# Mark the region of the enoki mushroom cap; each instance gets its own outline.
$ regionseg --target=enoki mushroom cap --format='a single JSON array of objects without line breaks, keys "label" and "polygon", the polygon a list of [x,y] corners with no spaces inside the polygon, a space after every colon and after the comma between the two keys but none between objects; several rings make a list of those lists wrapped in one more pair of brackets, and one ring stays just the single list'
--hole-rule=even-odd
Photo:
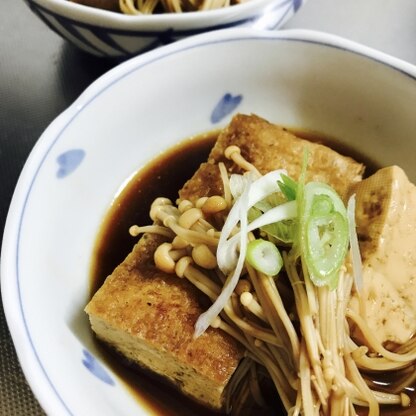
[{"label": "enoki mushroom cap", "polygon": [[166,273],[171,274],[175,273],[175,262],[172,258],[169,253],[172,249],[172,244],[167,242],[161,244],[156,250],[154,254],[154,260],[157,267],[158,268]]}]

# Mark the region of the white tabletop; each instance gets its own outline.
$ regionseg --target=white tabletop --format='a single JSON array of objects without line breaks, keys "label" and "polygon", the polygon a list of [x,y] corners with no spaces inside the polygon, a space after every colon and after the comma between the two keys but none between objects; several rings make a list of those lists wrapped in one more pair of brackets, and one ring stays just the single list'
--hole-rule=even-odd
[{"label": "white tabletop", "polygon": [[322,31],[338,35],[374,48],[416,65],[416,0],[307,0],[295,17],[286,24],[284,28],[302,28]]}]

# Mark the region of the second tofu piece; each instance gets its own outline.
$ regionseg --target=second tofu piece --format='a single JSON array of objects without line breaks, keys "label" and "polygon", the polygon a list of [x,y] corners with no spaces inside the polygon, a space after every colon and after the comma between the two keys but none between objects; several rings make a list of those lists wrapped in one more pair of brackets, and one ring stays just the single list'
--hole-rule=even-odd
[{"label": "second tofu piece", "polygon": [[220,134],[206,164],[202,164],[201,167],[180,193],[181,198],[195,200],[195,196],[202,194],[212,195],[222,193],[222,185],[218,171],[217,164],[222,161],[230,172],[241,173],[234,163],[224,157],[224,151],[228,146],[235,145],[239,147],[244,158],[251,163],[263,174],[278,169],[286,169],[288,173],[293,179],[298,180],[302,168],[305,146],[309,152],[307,172],[307,181],[320,181],[330,185],[345,199],[351,185],[361,181],[365,166],[351,158],[340,154],[327,146],[305,140],[295,135],[278,125],[269,122],[255,115],[238,114],[234,116],[231,122]]},{"label": "second tofu piece", "polygon": [[[356,220],[363,265],[363,299],[365,303],[366,319],[367,323],[377,336],[380,342],[389,341],[400,344],[407,342],[416,330],[416,187],[410,182],[402,169],[396,166],[381,169],[374,174],[357,185],[353,190],[356,194]],[[351,307],[359,311],[357,294],[352,298]]]}]

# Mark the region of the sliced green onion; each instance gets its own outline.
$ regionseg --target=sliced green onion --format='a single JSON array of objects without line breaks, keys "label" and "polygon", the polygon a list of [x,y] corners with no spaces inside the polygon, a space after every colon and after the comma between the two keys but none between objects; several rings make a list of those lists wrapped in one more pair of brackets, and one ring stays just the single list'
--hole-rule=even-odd
[{"label": "sliced green onion", "polygon": [[296,199],[297,189],[298,185],[293,179],[288,176],[284,174],[281,174],[281,179],[278,183],[280,190],[289,201],[294,200]]},{"label": "sliced green onion", "polygon": [[321,195],[315,195],[313,198],[313,202],[311,208],[312,214],[315,215],[325,215],[330,214],[333,210],[333,202],[331,198],[327,195]]},{"label": "sliced green onion", "polygon": [[313,214],[320,213],[323,207],[324,203],[330,204],[330,209],[326,211],[339,212],[346,217],[346,209],[344,204],[340,197],[337,193],[332,187],[327,184],[319,182],[308,182],[304,188],[304,197],[305,210],[304,214]]},{"label": "sliced green onion", "polygon": [[300,232],[301,252],[313,283],[318,286],[328,285],[332,288],[336,287],[338,280],[339,270],[343,263],[348,250],[349,237],[347,213],[343,202],[335,190],[328,185],[317,182],[310,182],[303,187],[300,215]]},{"label": "sliced green onion", "polygon": [[[241,192],[240,185],[244,188],[243,194],[247,188],[247,196],[248,200],[245,204],[245,210],[241,206],[241,195],[236,200],[227,217],[227,219],[222,229],[217,251],[217,263],[222,272],[226,275],[235,268],[238,258],[236,245],[230,242],[232,232],[239,222],[241,223],[243,216],[246,220],[249,209],[262,200],[272,194],[278,191],[278,187],[277,183],[285,171],[281,170],[274,170],[257,179],[252,171],[245,175],[245,179],[241,180],[236,178],[236,188],[239,188],[237,193]],[[265,225],[261,224],[257,226]]]},{"label": "sliced green onion", "polygon": [[266,240],[261,239],[257,239],[250,242],[247,247],[246,259],[249,264],[254,268],[262,273],[270,276],[274,276],[278,274],[281,269],[283,265],[283,260],[281,255],[277,247],[271,242]]},{"label": "sliced green onion", "polygon": [[[203,313],[199,317],[195,325],[194,337],[196,338],[202,334],[209,326],[222,310],[235,289],[243,267],[246,256],[248,225],[247,215],[249,210],[257,203],[272,194],[278,191],[278,183],[284,170],[277,170],[268,173],[258,178],[254,172],[249,172],[243,177],[236,177],[234,184],[235,188],[233,194],[239,195],[231,209],[222,230],[217,249],[217,262],[220,269],[227,277],[226,281],[220,294],[211,306]],[[240,232],[232,237],[234,228],[240,223]],[[281,211],[285,214],[286,210],[284,206]]]},{"label": "sliced green onion", "polygon": [[297,221],[294,219],[288,219],[266,225],[259,229],[268,235],[268,236],[276,239],[285,244],[293,243],[297,235]]},{"label": "sliced green onion", "polygon": [[297,238],[294,239],[291,251],[295,259],[301,256],[302,250],[302,245],[303,235],[301,226],[303,222],[305,208],[304,205],[304,191],[306,180],[306,174],[308,162],[309,154],[309,149],[305,146],[303,150],[303,156],[301,170],[298,181],[296,189],[297,215],[297,220],[298,224],[297,231]]},{"label": "sliced green onion", "polygon": [[306,225],[306,242],[307,249],[306,254],[306,258],[310,273],[312,279],[316,285],[321,285],[328,284],[332,286],[333,280],[342,264],[345,257],[348,241],[348,226],[343,216],[340,213],[336,212],[325,216],[312,216],[308,221]]}]

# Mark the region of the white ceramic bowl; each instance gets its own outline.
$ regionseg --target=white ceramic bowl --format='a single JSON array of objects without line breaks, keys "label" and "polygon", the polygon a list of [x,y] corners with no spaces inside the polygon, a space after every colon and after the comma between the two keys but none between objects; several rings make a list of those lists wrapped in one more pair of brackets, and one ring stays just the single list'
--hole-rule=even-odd
[{"label": "white ceramic bowl", "polygon": [[278,29],[297,11],[306,0],[250,0],[241,4],[216,10],[175,14],[174,13],[142,16],[130,16],[85,6],[64,0],[25,0],[34,13],[38,15],[43,22],[64,38],[85,51],[98,56],[125,58],[135,55],[189,36],[219,29],[241,27],[252,27],[258,29]]},{"label": "white ceramic bowl", "polygon": [[[104,215],[125,180],[163,150],[182,139],[226,125],[235,112],[255,113],[274,122],[313,130],[337,138],[382,165],[399,164],[407,171],[411,179],[416,180],[414,157],[416,150],[416,67],[360,45],[333,36],[305,31],[262,32],[248,29],[231,30],[227,29],[186,39],[129,60],[107,73],[94,83],[61,115],[46,129],[33,150],[21,174],[11,205],[4,236],[1,269],[2,296],[8,322],[23,370],[40,403],[50,415],[147,415],[149,411],[133,397],[101,357],[93,342],[84,308],[88,298],[90,263],[94,242]],[[165,77],[167,67],[171,76]]]}]

